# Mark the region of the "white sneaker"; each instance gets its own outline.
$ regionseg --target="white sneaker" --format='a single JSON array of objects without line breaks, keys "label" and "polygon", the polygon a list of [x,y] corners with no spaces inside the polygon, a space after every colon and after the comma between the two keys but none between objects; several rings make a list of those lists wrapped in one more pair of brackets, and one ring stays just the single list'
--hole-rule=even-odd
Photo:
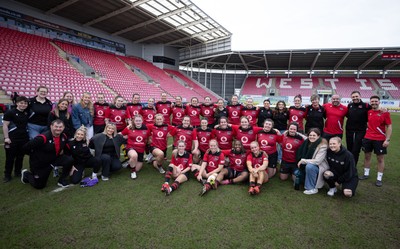
[{"label": "white sneaker", "polygon": [[330,188],[330,189],[327,193],[328,196],[334,196],[337,191],[336,187],[332,188]]},{"label": "white sneaker", "polygon": [[131,172],[131,179],[136,179],[137,177],[137,176],[136,172]]},{"label": "white sneaker", "polygon": [[165,170],[161,167],[158,168],[160,174],[165,174]]},{"label": "white sneaker", "polygon": [[316,189],[305,190],[303,193],[308,195],[317,194],[318,193],[318,189],[314,188]]},{"label": "white sneaker", "polygon": [[151,153],[147,155],[146,160],[147,162],[151,162],[154,158],[152,154],[153,153]]},{"label": "white sneaker", "polygon": [[108,177],[102,176],[101,177],[102,181],[108,181],[110,179]]},{"label": "white sneaker", "polygon": [[123,168],[127,168],[129,165],[129,161],[128,160],[124,162],[123,161],[122,166]]}]

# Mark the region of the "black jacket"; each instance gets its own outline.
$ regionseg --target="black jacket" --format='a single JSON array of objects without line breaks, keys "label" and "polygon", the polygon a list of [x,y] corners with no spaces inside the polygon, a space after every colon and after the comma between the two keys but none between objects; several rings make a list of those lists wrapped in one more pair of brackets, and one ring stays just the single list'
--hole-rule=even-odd
[{"label": "black jacket", "polygon": [[327,153],[327,159],[330,169],[338,179],[337,181],[340,185],[341,183],[350,181],[353,177],[358,177],[357,170],[354,159],[352,153],[342,146],[341,147],[339,151],[340,152],[334,152],[328,148]]},{"label": "black jacket", "polygon": [[349,103],[347,107],[348,107],[347,119],[346,126],[346,131],[366,131],[368,119],[368,112],[371,108],[369,104],[365,103],[360,100],[360,102],[356,104],[357,103]]},{"label": "black jacket", "polygon": [[93,157],[90,151],[90,149],[86,142],[87,141],[79,141],[73,140],[68,142],[67,147],[66,154],[70,155],[73,157],[75,164],[80,165],[84,165],[87,161],[88,160]]},{"label": "black jacket", "polygon": [[46,168],[56,160],[59,155],[61,155],[68,141],[67,137],[63,132],[60,136],[60,151],[57,156],[54,142],[54,138],[50,130],[46,132],[37,136],[24,145],[23,149],[25,153],[30,155],[29,158],[30,166],[34,168]]}]

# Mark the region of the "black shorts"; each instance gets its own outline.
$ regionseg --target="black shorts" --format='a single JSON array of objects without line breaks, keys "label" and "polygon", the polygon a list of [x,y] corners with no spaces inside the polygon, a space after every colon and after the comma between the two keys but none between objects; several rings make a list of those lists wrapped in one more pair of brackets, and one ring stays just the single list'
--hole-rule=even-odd
[{"label": "black shorts", "polygon": [[298,169],[297,164],[295,163],[291,163],[283,161],[282,160],[280,171],[280,173],[285,174],[294,174],[295,170]]},{"label": "black shorts", "polygon": [[225,179],[233,179],[238,177],[244,173],[242,172],[247,172],[245,171],[237,171],[229,167],[228,169],[227,167],[228,172],[227,177],[226,175]]},{"label": "black shorts", "polygon": [[383,145],[384,141],[373,140],[364,138],[362,141],[362,147],[364,152],[370,152],[375,151],[373,152],[377,155],[383,155],[387,154],[387,148],[383,147]]},{"label": "black shorts", "polygon": [[[138,153],[138,157],[137,161],[139,162],[143,162],[144,160],[143,161],[144,157],[144,153],[140,153],[136,151],[137,155]],[[128,155],[129,151],[134,150],[133,148],[130,148],[126,150],[126,154]]]},{"label": "black shorts", "polygon": [[275,153],[268,155],[268,168],[276,168],[277,166],[278,157],[278,153],[276,151]]},{"label": "black shorts", "polygon": [[[151,154],[155,149],[159,149],[159,148],[151,146],[150,145],[149,150]],[[166,157],[167,153],[167,149],[165,149],[164,151],[163,149],[164,157]]]}]

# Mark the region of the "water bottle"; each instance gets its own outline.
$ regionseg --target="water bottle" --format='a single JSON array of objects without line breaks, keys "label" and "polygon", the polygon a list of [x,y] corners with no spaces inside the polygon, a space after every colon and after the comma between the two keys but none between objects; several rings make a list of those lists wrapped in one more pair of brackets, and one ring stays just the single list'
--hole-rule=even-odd
[{"label": "water bottle", "polygon": [[300,188],[301,175],[300,172],[301,174],[300,170],[296,170],[294,173],[295,176],[294,187],[295,190],[299,190]]}]

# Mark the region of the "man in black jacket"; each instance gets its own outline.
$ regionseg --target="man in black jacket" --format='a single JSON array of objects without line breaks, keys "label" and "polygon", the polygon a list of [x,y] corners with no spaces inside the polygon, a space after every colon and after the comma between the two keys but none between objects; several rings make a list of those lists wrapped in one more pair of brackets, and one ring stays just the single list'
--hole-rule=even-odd
[{"label": "man in black jacket", "polygon": [[368,112],[371,108],[369,104],[365,103],[361,100],[361,96],[359,91],[354,91],[351,93],[352,103],[348,103],[348,109],[346,127],[346,141],[347,149],[353,154],[356,167],[357,165],[362,145],[362,140],[366,133],[367,124],[368,120]]},{"label": "man in black jacket", "polygon": [[52,170],[55,166],[59,166],[63,167],[63,171],[58,181],[58,186],[63,187],[68,187],[69,185],[67,179],[73,164],[73,158],[63,154],[63,150],[68,141],[67,136],[63,133],[64,127],[64,122],[58,119],[52,122],[50,126],[50,130],[37,136],[32,140],[25,144],[24,149],[25,153],[30,155],[29,163],[31,172],[26,169],[22,171],[21,181],[24,183],[30,183],[34,188],[41,189],[45,187],[49,176]]}]

